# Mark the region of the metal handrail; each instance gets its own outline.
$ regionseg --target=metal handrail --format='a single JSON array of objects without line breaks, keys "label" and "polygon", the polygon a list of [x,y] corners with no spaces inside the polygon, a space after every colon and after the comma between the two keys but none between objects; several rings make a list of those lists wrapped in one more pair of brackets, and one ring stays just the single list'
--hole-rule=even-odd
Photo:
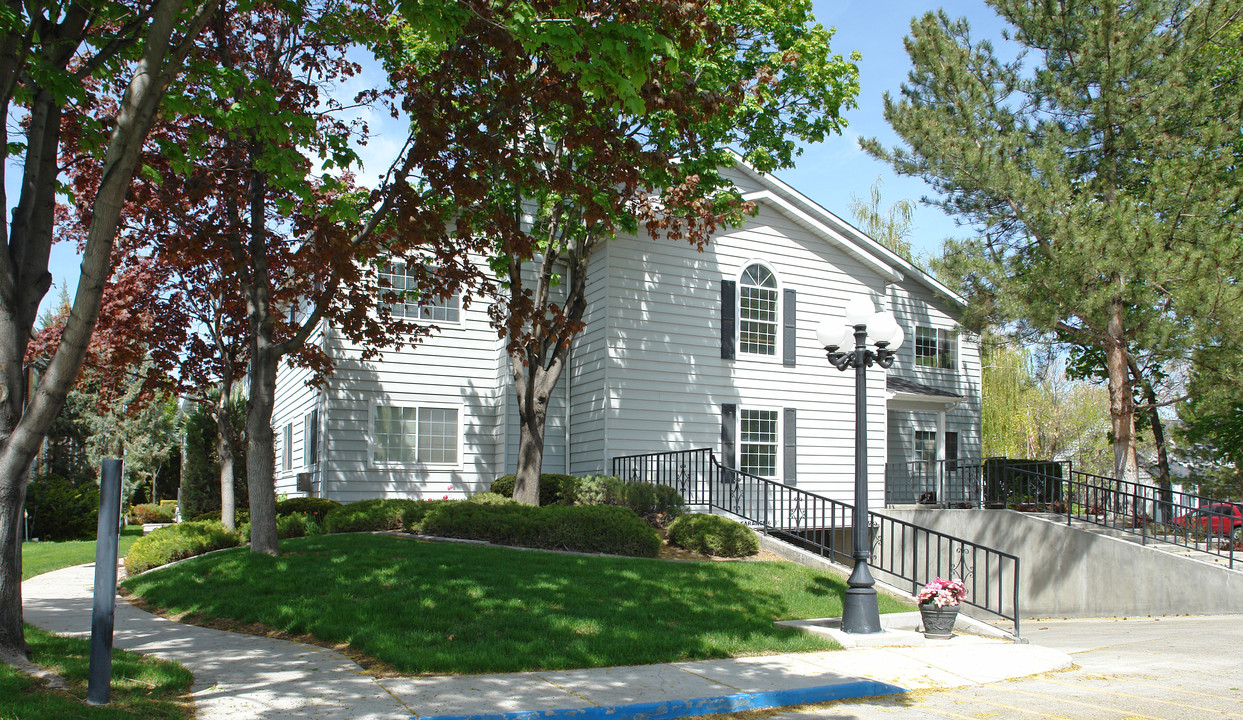
[{"label": "metal handrail", "polygon": [[1030,470],[1016,467],[1015,472],[1039,478],[1041,487],[1049,488],[1043,496],[1035,499],[1036,507],[1032,509],[1064,515],[1069,526],[1073,520],[1108,528],[1122,534],[1139,537],[1142,545],[1156,541],[1227,559],[1228,568],[1234,569],[1236,555],[1243,554],[1235,549],[1236,544],[1243,543],[1243,527],[1230,526],[1226,533],[1214,533],[1210,519],[1203,531],[1184,517],[1208,505],[1240,505],[1234,502],[1188,493],[1170,493],[1168,498],[1162,496],[1162,488],[1131,481],[1124,481],[1071,469],[1067,478],[1056,478]]},{"label": "metal handrail", "polygon": [[[710,448],[614,457],[611,472],[622,479],[671,486],[689,503],[732,514],[770,534],[816,552],[834,562],[849,565],[853,563],[850,531],[853,505],[721,465]],[[960,538],[870,511],[869,520],[873,543],[871,569],[887,574],[893,582],[909,582],[914,596],[923,584],[937,576],[962,578],[970,593],[964,603],[1014,623],[1014,635],[1019,635],[1020,565],[1017,556]]]}]

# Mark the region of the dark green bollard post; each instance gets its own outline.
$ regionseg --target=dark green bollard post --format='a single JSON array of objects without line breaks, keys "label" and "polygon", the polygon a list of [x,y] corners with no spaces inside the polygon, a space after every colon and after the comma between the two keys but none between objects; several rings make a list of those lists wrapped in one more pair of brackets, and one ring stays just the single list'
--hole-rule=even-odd
[{"label": "dark green bollard post", "polygon": [[101,487],[97,534],[94,592],[91,626],[91,638],[87,700],[90,705],[104,705],[110,702],[110,683],[114,621],[116,601],[120,495],[122,459],[104,459],[101,468]]}]

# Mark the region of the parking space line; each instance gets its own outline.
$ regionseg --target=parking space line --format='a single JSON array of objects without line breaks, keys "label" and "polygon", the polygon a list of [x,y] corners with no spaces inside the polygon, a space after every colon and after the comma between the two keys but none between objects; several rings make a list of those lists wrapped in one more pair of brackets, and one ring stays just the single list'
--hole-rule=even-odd
[{"label": "parking space line", "polygon": [[[1080,700],[1075,700],[1074,703],[1078,706],[1119,713],[1125,715],[1128,720],[1168,720],[1164,718],[1134,713],[1128,710],[1116,708],[1110,706],[1098,705]],[[1010,688],[1011,692],[1037,698],[1062,702],[1072,702],[1066,698],[1014,688]]]},{"label": "parking space line", "polygon": [[[1226,716],[1236,718],[1243,718],[1243,714],[1235,713],[1219,709],[1185,704],[1169,700],[1147,697],[1110,689],[1097,687],[1094,691],[1130,698],[1170,705],[1184,709],[1205,712],[1221,713]],[[1069,687],[1080,688],[1084,686],[1046,678],[1046,682]],[[1170,691],[1182,691],[1178,688],[1174,688],[1152,683],[1150,687]],[[1220,697],[1220,695],[1210,695],[1193,691],[1183,691],[1196,695],[1202,695],[1210,697]]]}]

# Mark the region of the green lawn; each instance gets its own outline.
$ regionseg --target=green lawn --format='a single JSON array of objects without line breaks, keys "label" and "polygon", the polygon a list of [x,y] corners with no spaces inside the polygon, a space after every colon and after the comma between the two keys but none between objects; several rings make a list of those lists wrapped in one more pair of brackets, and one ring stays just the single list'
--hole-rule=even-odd
[{"label": "green lawn", "polygon": [[[93,539],[85,541],[39,542],[27,542],[22,544],[22,579],[26,580],[33,576],[71,566],[95,561],[96,543]],[[124,557],[132,543],[143,534],[141,526],[128,526],[121,529],[119,544],[119,556]]]},{"label": "green lawn", "polygon": [[56,636],[27,625],[25,629],[26,638],[32,649],[31,660],[51,670],[67,680],[69,687],[67,691],[45,689],[41,681],[32,678],[7,665],[0,664],[0,717],[4,720],[119,720],[137,718],[156,720],[190,720],[194,715],[188,696],[193,675],[181,665],[114,649],[113,656],[110,705],[96,707],[85,704],[89,663],[89,640]]},{"label": "green lawn", "polygon": [[[783,562],[671,562],[655,560],[581,556],[444,543],[366,534],[347,534],[282,541],[281,558],[254,555],[241,548],[191,560],[128,580],[124,586],[146,601],[175,613],[190,613],[201,620],[224,618],[242,623],[256,623],[294,636],[307,633],[329,643],[342,643],[403,673],[481,673],[641,664],[769,653],[823,650],[837,647],[826,639],[771,625],[774,620],[840,615],[845,583],[839,578]],[[899,601],[881,596],[881,612],[911,610]]]}]

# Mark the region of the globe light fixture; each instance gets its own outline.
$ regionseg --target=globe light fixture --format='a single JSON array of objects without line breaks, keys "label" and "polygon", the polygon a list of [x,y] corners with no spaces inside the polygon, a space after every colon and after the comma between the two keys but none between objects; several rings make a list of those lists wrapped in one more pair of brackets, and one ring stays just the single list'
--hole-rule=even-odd
[{"label": "globe light fixture", "polygon": [[[825,348],[829,362],[841,372],[854,367],[856,380],[855,495],[852,516],[852,555],[854,567],[849,579],[843,609],[841,630],[853,634],[881,633],[877,595],[869,566],[871,542],[868,514],[866,369],[874,364],[885,369],[891,367],[904,339],[904,333],[892,314],[887,311],[876,312],[871,299],[859,295],[847,303],[843,317],[826,318],[817,329],[817,339]],[[869,342],[876,347],[869,350]]]}]

